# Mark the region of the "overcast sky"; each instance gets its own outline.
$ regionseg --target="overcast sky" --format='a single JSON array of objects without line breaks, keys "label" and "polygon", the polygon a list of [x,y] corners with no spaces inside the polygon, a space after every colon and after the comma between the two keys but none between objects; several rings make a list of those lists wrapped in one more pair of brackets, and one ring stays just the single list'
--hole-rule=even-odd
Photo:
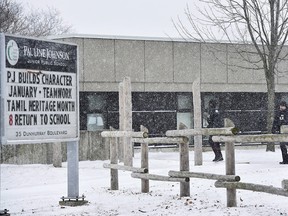
[{"label": "overcast sky", "polygon": [[78,34],[86,34],[131,36],[166,37],[180,37],[173,26],[171,19],[176,20],[178,15],[182,16],[184,19],[184,10],[188,2],[191,8],[196,0],[187,0],[21,0],[24,4],[28,3],[35,8],[47,8],[48,6],[52,6],[60,11],[61,15],[66,22],[72,25]]}]

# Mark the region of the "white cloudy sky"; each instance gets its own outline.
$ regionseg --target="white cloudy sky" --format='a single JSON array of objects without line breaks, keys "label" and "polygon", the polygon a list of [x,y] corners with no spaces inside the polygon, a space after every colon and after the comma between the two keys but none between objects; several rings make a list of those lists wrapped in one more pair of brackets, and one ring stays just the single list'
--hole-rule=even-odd
[{"label": "white cloudy sky", "polygon": [[113,35],[136,36],[163,37],[180,37],[173,26],[171,19],[177,20],[177,16],[183,16],[184,20],[184,10],[188,3],[190,7],[194,7],[195,0],[114,0],[35,0],[18,0],[23,2],[26,6],[27,3],[34,8],[45,8],[51,6],[59,10],[64,20],[73,26],[77,33],[82,34]]}]

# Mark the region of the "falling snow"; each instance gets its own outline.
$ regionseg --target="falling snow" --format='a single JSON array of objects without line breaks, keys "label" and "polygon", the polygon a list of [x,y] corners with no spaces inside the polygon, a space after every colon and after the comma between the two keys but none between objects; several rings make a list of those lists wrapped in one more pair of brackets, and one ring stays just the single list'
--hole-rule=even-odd
[{"label": "falling snow", "polygon": [[[119,191],[110,191],[110,170],[103,168],[103,164],[110,161],[83,161],[79,163],[80,187],[80,195],[84,194],[89,204],[78,207],[59,206],[60,197],[67,194],[67,163],[63,163],[63,168],[55,168],[51,165],[13,165],[1,164],[1,207],[8,209],[12,215],[70,215],[112,216],[121,215],[145,215],[149,216],[172,215],[209,215],[234,216],[238,215],[255,216],[288,215],[287,201],[286,197],[251,191],[237,190],[237,207],[226,208],[226,193],[225,189],[214,188],[214,180],[198,179],[191,179],[191,197],[180,197],[179,183],[150,181],[150,192],[146,194],[141,193],[141,183],[139,179],[132,179],[129,171],[119,171]],[[275,152],[267,152],[262,148],[245,150],[236,148],[236,174],[240,176],[242,182],[270,185],[281,188],[281,181],[288,178],[287,165],[279,165],[281,154],[278,147]],[[169,170],[179,170],[179,152],[154,152],[149,153],[150,173],[163,175],[167,175]],[[194,166],[194,152],[190,151],[190,171],[220,174],[225,174],[225,161],[216,163],[211,161],[214,154],[210,151],[203,153],[203,166]],[[135,152],[134,166],[140,167],[140,153]]]}]

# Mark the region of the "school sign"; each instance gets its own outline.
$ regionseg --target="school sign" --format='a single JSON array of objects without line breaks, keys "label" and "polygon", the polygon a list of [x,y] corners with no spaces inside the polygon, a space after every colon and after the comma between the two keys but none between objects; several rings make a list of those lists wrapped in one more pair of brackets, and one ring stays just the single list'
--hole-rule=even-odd
[{"label": "school sign", "polygon": [[0,118],[1,128],[1,144],[14,144],[62,141],[77,141],[79,136],[78,115],[78,82],[79,84],[77,65],[77,46],[73,44],[30,38],[18,37],[11,35],[1,34],[0,39],[1,53],[0,51],[1,104],[0,108],[1,114]]}]

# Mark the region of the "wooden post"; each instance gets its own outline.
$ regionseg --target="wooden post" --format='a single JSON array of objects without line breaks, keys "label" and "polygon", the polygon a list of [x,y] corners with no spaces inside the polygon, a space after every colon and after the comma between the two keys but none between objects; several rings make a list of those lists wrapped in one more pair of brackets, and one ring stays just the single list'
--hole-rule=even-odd
[{"label": "wooden post", "polygon": [[223,175],[207,173],[192,172],[186,171],[174,171],[170,170],[168,173],[169,176],[174,177],[180,177],[197,178],[213,180],[230,181],[235,181],[239,182],[240,181],[240,177],[235,175]]},{"label": "wooden post", "polygon": [[287,179],[283,179],[285,180],[282,180],[281,184],[283,189],[288,191],[288,180]]},{"label": "wooden post", "polygon": [[[149,152],[148,143],[141,143],[141,168],[147,168],[145,169],[149,170]],[[141,189],[142,193],[148,193],[149,191],[149,180],[147,179],[141,179]],[[140,128],[141,132],[145,132],[148,133],[148,129],[141,125]]]},{"label": "wooden post", "polygon": [[[123,86],[124,106],[124,130],[127,131],[132,131],[132,103],[131,86],[131,82],[129,77],[125,77],[123,81]],[[131,138],[132,137],[125,137],[124,140],[124,165],[131,166],[133,166],[133,144]]]},{"label": "wooden post", "polygon": [[218,142],[243,143],[251,142],[252,143],[267,142],[265,143],[278,142],[288,142],[288,135],[286,134],[263,134],[259,135],[245,135],[227,136],[213,136],[212,139],[214,142]]},{"label": "wooden post", "polygon": [[[111,137],[110,140],[110,163],[113,164],[118,164],[118,156],[117,151],[118,153],[117,146],[117,138],[115,137]],[[119,189],[118,176],[118,169],[110,169],[111,179],[111,190],[117,190]],[[110,129],[111,131],[114,130],[111,126]]]},{"label": "wooden post", "polygon": [[230,182],[220,181],[216,181],[214,185],[218,188],[225,188],[233,190],[239,189],[255,191],[256,192],[261,192],[278,195],[284,196],[288,197],[288,192],[286,189],[280,188],[275,187],[271,186],[256,184],[240,182]]},{"label": "wooden post", "polygon": [[280,132],[283,133],[288,133],[288,125],[282,125],[280,128]]},{"label": "wooden post", "polygon": [[[125,103],[124,99],[124,95],[123,88],[124,90],[123,83],[122,81],[120,84],[119,82],[119,129],[120,131],[124,131],[124,103]],[[124,137],[120,137],[118,143],[117,149],[118,147],[118,158],[120,162],[123,162],[124,160]]]},{"label": "wooden post", "polygon": [[[196,129],[198,129],[202,128],[202,122],[201,103],[201,94],[200,80],[199,78],[194,81],[192,86],[193,96],[193,100],[194,120],[194,128]],[[194,164],[195,166],[200,165],[202,165],[203,161],[202,150],[202,135],[197,135],[195,136],[194,137]]]},{"label": "wooden post", "polygon": [[132,138],[132,142],[142,143],[153,144],[158,143],[156,144],[162,143],[166,144],[171,143],[186,143],[190,140],[186,137],[154,137],[152,138]]},{"label": "wooden post", "polygon": [[237,134],[237,130],[239,129],[231,127],[229,128],[208,128],[192,129],[174,130],[170,130],[166,131],[166,136],[176,137],[179,136],[186,136],[205,135],[233,135]]},{"label": "wooden post", "polygon": [[[225,149],[226,171],[226,175],[235,175],[235,150],[234,143],[229,142],[225,142]],[[235,207],[237,206],[236,197],[236,189],[234,188],[227,188],[227,207]],[[224,127],[235,127],[234,123],[230,120],[225,118],[224,121]]]},{"label": "wooden post", "polygon": [[128,166],[123,165],[113,164],[104,163],[103,166],[104,168],[115,169],[119,170],[128,171],[140,173],[148,173],[148,169],[144,168],[140,168]]},{"label": "wooden post", "polygon": [[104,137],[131,137],[146,138],[148,137],[148,133],[144,132],[140,132],[126,131],[103,131],[102,133],[101,131],[101,136]]},{"label": "wooden post", "polygon": [[62,153],[61,142],[57,142],[51,145],[53,145],[53,166],[56,167],[62,167]]},{"label": "wooden post", "polygon": [[[180,161],[180,171],[189,171],[189,142],[185,142],[187,143],[179,143]],[[190,196],[190,182],[180,182],[180,197],[189,196]],[[180,123],[179,127],[180,131],[182,129],[187,129],[187,126],[182,123]]]},{"label": "wooden post", "polygon": [[190,179],[188,178],[178,178],[167,176],[158,175],[154,174],[144,173],[131,173],[131,177],[133,178],[137,178],[149,180],[160,181],[179,182],[182,183],[188,182],[189,184]]}]

